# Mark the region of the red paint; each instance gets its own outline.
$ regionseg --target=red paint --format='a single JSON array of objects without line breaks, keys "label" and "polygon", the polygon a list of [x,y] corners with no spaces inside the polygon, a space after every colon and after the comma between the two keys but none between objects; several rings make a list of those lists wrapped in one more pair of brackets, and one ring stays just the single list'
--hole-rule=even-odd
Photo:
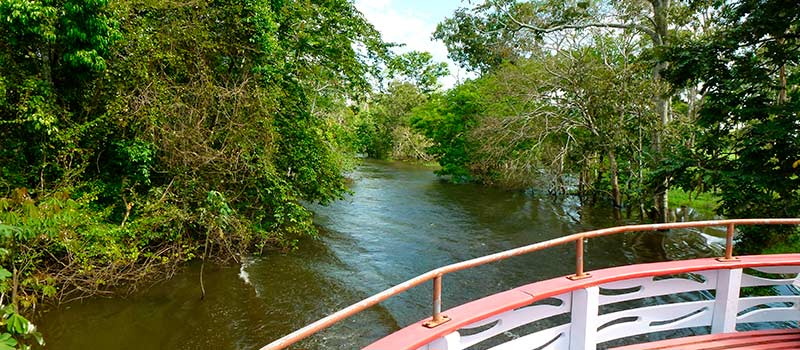
[{"label": "red paint", "polygon": [[422,325],[425,319],[400,330],[368,346],[363,350],[413,350],[434,340],[479,320],[488,318],[533,303],[534,299],[530,294],[513,289],[467,303],[441,313],[451,318],[450,321],[434,328],[427,328]]},{"label": "red paint", "polygon": [[[576,290],[623,280],[721,269],[734,269],[773,266],[800,266],[800,254],[778,254],[774,255],[742,256],[737,260],[724,262],[710,258],[621,266],[591,272],[591,278],[582,279],[573,281],[565,277],[536,282],[470,302],[441,313],[450,317],[451,321],[431,329],[422,326],[423,320],[400,330],[367,346],[363,350],[414,350],[434,340],[456,331],[465,326],[507,311],[522,307],[547,298]],[[639,346],[630,349],[641,349]]]},{"label": "red paint", "polygon": [[737,349],[759,350],[776,349],[800,349],[800,329],[782,329],[778,330],[751,331],[732,333],[714,334],[665,340],[642,344],[631,345],[622,347],[614,348],[611,350],[714,350]]}]

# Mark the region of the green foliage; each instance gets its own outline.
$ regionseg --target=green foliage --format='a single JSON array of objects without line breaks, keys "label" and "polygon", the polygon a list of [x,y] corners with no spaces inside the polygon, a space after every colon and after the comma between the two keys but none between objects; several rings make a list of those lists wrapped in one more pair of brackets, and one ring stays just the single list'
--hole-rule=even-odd
[{"label": "green foliage", "polygon": [[[450,154],[460,154],[457,168],[477,181],[515,188],[539,188],[554,194],[572,192],[589,195],[592,201],[597,197],[611,197],[613,205],[642,204],[650,200],[644,195],[650,189],[644,177],[660,152],[656,126],[655,102],[664,100],[658,81],[659,62],[648,62],[648,56],[642,54],[649,44],[656,46],[663,44],[666,29],[663,16],[669,5],[654,2],[651,8],[640,2],[572,1],[529,1],[485,0],[471,7],[459,9],[437,27],[435,37],[445,42],[452,58],[463,67],[484,73],[477,81],[480,108],[463,131],[449,126],[455,138],[466,139],[466,151]],[[633,37],[632,33],[645,34],[653,43]]]},{"label": "green foliage", "polygon": [[10,333],[3,333],[1,334],[0,335],[0,350],[12,350],[16,349],[16,346],[18,343],[12,336]]},{"label": "green foliage", "polygon": [[6,189],[20,187],[35,187],[34,180],[41,185],[65,176],[72,176],[82,164],[83,150],[80,140],[84,131],[96,125],[86,124],[90,119],[86,111],[95,110],[95,114],[102,114],[104,100],[97,95],[88,93],[106,68],[105,57],[118,38],[114,21],[110,19],[105,1],[12,1],[0,2],[0,64],[0,72],[5,88],[0,90],[0,135],[5,141],[0,156],[4,163],[3,172],[10,181]]},{"label": "green foliage", "polygon": [[[5,350],[22,350],[32,348],[28,344],[33,341],[40,346],[44,346],[44,341],[42,335],[36,329],[35,325],[19,313],[16,304],[7,304],[6,299],[11,287],[9,283],[13,276],[11,272],[0,266],[0,327],[4,326],[5,331],[0,330],[0,349]],[[0,254],[0,258],[4,257]]]},{"label": "green foliage", "polygon": [[381,159],[393,158],[398,159],[411,159],[415,158],[413,154],[407,154],[403,152],[396,152],[396,147],[401,140],[395,137],[396,131],[401,128],[410,126],[412,110],[427,101],[429,96],[414,84],[407,82],[394,81],[389,84],[386,92],[378,94],[370,101],[367,110],[360,112],[362,118],[357,127],[357,132],[359,136],[360,151],[365,153],[372,158]]},{"label": "green foliage", "polygon": [[514,61],[522,57],[526,48],[530,48],[529,38],[519,32],[506,29],[507,22],[503,13],[496,11],[492,5],[487,3],[473,9],[463,8],[457,9],[451,17],[438,24],[433,36],[435,39],[443,41],[448,49],[448,57],[463,67],[476,71],[487,71],[499,66],[505,62]]},{"label": "green foliage", "polygon": [[0,4],[0,11],[7,36],[7,44],[16,47],[22,46],[27,43],[39,41],[50,42],[54,42],[57,36],[54,26],[57,18],[58,9],[47,2],[18,0],[9,0]]},{"label": "green foliage", "polygon": [[[610,23],[610,27],[641,31],[655,24],[653,19],[658,19],[659,15],[648,15],[648,2],[632,1],[583,1],[547,0],[527,1],[505,0],[485,0],[472,2],[474,6],[456,9],[452,16],[439,23],[433,37],[443,41],[448,49],[449,57],[463,67],[475,71],[488,72],[501,67],[505,63],[517,63],[529,57],[551,51],[544,39],[549,33],[556,33],[585,30],[589,28],[605,28]],[[663,4],[655,3],[653,11],[658,11]],[[645,34],[651,35],[649,28]]]},{"label": "green foliage", "polygon": [[449,91],[443,96],[437,96],[427,103],[415,109],[411,121],[412,126],[417,130],[432,140],[433,144],[428,150],[438,161],[442,168],[435,172],[443,176],[450,176],[453,182],[464,182],[472,180],[469,165],[472,147],[466,133],[474,126],[476,114],[478,110],[479,96],[475,84],[465,83]]},{"label": "green foliage", "polygon": [[[304,201],[328,202],[346,193],[342,172],[352,165],[357,118],[344,101],[357,101],[367,93],[370,81],[389,52],[377,33],[350,1],[202,1],[190,3],[138,0],[111,2],[103,0],[0,1],[0,180],[0,266],[16,268],[14,284],[3,282],[4,293],[14,289],[15,316],[4,317],[18,331],[21,314],[43,300],[66,301],[169,275],[180,264],[197,256],[199,247],[209,246],[211,256],[223,261],[266,248],[292,249],[301,236],[315,235],[311,212],[300,203]],[[10,348],[20,338],[14,333],[0,343]],[[7,280],[5,268],[0,273]]]},{"label": "green foliage", "polygon": [[117,31],[117,23],[107,11],[108,0],[65,0],[61,5],[62,11],[59,17],[59,33],[56,37],[57,45],[63,49],[61,59],[65,66],[65,73],[73,77],[80,77],[79,81],[87,79],[86,75],[101,73],[107,69],[106,59],[115,41],[120,40],[120,35]]},{"label": "green foliage", "polygon": [[623,36],[588,34],[574,38],[592,45],[524,58],[497,66],[474,81],[462,85],[415,111],[414,126],[435,142],[429,150],[442,164],[441,175],[453,175],[455,181],[476,181],[511,188],[536,188],[556,194],[567,192],[570,178],[581,194],[596,197],[612,197],[618,207],[624,201],[633,204],[646,200],[639,194],[644,192],[646,168],[651,165],[652,151],[648,147],[655,123],[651,101],[662,88],[651,80],[648,64],[632,58],[642,47]]},{"label": "green foliage", "polygon": [[153,143],[139,140],[121,140],[112,142],[110,149],[111,154],[109,158],[112,166],[116,166],[115,174],[127,177],[136,184],[149,185],[151,181],[150,178],[151,175],[150,170],[153,166],[155,162],[155,146]]},{"label": "green foliage", "polygon": [[[701,181],[709,187],[718,189],[721,197],[718,213],[728,217],[797,217],[800,213],[800,179],[792,164],[800,153],[798,114],[800,110],[800,91],[791,87],[798,82],[798,58],[800,54],[798,35],[800,16],[792,1],[739,1],[734,3],[719,4],[717,10],[722,14],[716,31],[707,36],[681,43],[668,51],[667,57],[674,62],[670,77],[677,85],[703,83],[705,96],[697,122],[698,127],[691,136],[696,139],[696,144],[675,148],[674,162],[664,165],[669,171],[674,171],[685,187],[691,188]],[[747,228],[739,246],[744,252],[755,252],[770,246],[784,244],[798,233],[791,227]]]},{"label": "green foliage", "polygon": [[380,121],[371,114],[362,119],[356,126],[357,146],[359,151],[369,157],[376,159],[386,159],[390,158],[391,153],[393,146],[393,141],[391,137],[391,130],[380,123]]},{"label": "green foliage", "polygon": [[447,64],[443,62],[434,63],[432,56],[429,52],[425,52],[411,51],[398,56],[389,61],[388,68],[390,77],[397,78],[401,78],[401,81],[406,81],[417,87],[422,93],[429,94],[439,88],[438,79],[449,74]]},{"label": "green foliage", "polygon": [[[21,277],[17,296],[23,304],[35,304],[38,294],[61,299],[68,297],[81,282],[66,278],[57,280],[52,277],[58,274],[75,274],[102,279],[104,284],[113,284],[135,278],[140,278],[139,271],[132,268],[148,259],[158,258],[158,264],[178,263],[190,258],[193,251],[193,246],[176,247],[155,254],[149,249],[175,240],[180,236],[170,239],[174,228],[168,222],[176,217],[154,216],[141,220],[134,220],[126,225],[120,225],[109,222],[112,214],[110,210],[99,211],[93,210],[97,196],[86,192],[80,199],[50,197],[37,203],[29,200],[20,203],[5,199],[0,200],[0,221],[15,227],[14,233],[2,241],[3,245],[13,248],[12,254],[0,260],[12,265],[25,267],[19,273]],[[148,220],[164,222],[159,226],[147,225]]]},{"label": "green foliage", "polygon": [[438,80],[448,74],[447,64],[440,62],[433,62],[431,53],[412,51],[391,58],[387,61],[386,78],[392,79],[381,91],[373,95],[358,113],[359,119],[355,124],[355,131],[357,150],[372,158],[423,161],[430,161],[431,157],[425,150],[431,144],[427,138],[411,127],[412,110],[424,104],[435,95],[440,86]]}]

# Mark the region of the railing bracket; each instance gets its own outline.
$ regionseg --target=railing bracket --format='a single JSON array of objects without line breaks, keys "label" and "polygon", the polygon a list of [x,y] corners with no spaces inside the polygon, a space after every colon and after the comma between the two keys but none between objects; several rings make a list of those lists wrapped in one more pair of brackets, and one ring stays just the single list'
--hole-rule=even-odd
[{"label": "railing bracket", "polygon": [[741,260],[737,257],[729,257],[731,258],[724,257],[720,257],[715,259],[720,262],[731,262]]},{"label": "railing bracket", "polygon": [[441,316],[439,320],[435,320],[433,319],[429,321],[424,322],[422,325],[427,328],[434,328],[451,320],[448,316],[442,315]]},{"label": "railing bracket", "polygon": [[581,280],[589,278],[590,278],[593,276],[589,273],[584,273],[580,275],[575,274],[573,275],[567,276],[567,278],[573,281]]}]

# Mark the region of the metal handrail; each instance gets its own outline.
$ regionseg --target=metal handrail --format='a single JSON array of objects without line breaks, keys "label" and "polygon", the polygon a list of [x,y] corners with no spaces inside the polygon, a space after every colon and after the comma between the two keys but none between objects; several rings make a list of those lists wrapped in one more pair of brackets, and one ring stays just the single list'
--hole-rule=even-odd
[{"label": "metal handrail", "polygon": [[737,259],[733,256],[733,238],[735,230],[735,225],[800,225],[800,218],[780,218],[778,219],[741,219],[687,222],[621,226],[578,233],[505,251],[441,267],[430,271],[381,292],[321,319],[264,346],[259,350],[278,350],[283,349],[322,330],[334,324],[418,285],[433,280],[433,296],[432,319],[423,325],[431,328],[448,321],[447,317],[441,314],[441,285],[442,277],[447,274],[495,262],[576,241],[576,273],[568,278],[575,280],[592,277],[584,271],[583,261],[584,253],[584,241],[593,238],[629,232],[657,231],[673,229],[721,226],[727,226],[725,256],[718,259],[720,261],[732,261]]}]

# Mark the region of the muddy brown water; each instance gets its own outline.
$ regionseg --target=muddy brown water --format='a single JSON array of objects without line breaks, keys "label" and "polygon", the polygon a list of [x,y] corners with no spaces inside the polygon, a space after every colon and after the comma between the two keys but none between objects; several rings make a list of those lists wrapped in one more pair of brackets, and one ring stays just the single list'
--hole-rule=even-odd
[{"label": "muddy brown water", "polygon": [[[586,230],[636,223],[635,219],[616,220],[608,208],[582,207],[576,197],[557,199],[532,193],[512,192],[475,185],[455,185],[438,180],[430,168],[394,162],[366,161],[352,173],[352,195],[326,206],[312,205],[321,233],[318,239],[303,240],[298,251],[247,258],[241,266],[206,267],[204,279],[207,296],[201,301],[198,281],[199,265],[191,265],[170,280],[126,298],[96,298],[63,305],[39,316],[37,322],[51,349],[254,349],[328,314],[434,268],[459,261]],[[575,268],[573,247],[559,247],[450,275],[444,277],[444,308],[537,280],[568,274]],[[714,255],[724,243],[719,230],[677,230],[660,234],[626,234],[596,239],[587,243],[586,269],[640,262]],[[430,309],[430,287],[427,283],[351,318],[298,345],[302,349],[357,349],[399,328],[427,316]]]}]

